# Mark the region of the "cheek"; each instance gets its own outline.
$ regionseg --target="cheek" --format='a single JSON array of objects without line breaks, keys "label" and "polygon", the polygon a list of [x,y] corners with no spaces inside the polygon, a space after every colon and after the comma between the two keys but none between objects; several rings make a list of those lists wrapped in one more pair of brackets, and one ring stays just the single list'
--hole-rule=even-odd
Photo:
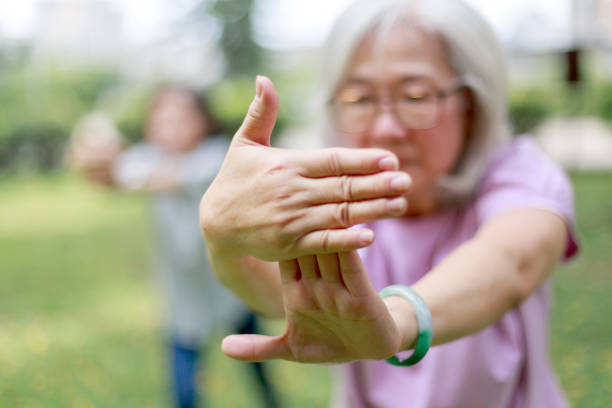
[{"label": "cheek", "polygon": [[451,172],[456,165],[463,149],[464,135],[463,122],[457,114],[455,118],[445,118],[451,120],[445,120],[424,140],[426,153],[426,166],[431,174],[437,176]]},{"label": "cheek", "polygon": [[462,137],[461,132],[450,132],[446,134],[444,138],[430,138],[427,149],[428,151],[427,155],[426,166],[430,171],[432,173],[439,175],[451,172],[454,168],[460,156],[462,148]]},{"label": "cheek", "polygon": [[344,146],[352,148],[363,148],[372,147],[372,143],[366,134],[340,133],[338,136],[338,140],[341,141]]}]

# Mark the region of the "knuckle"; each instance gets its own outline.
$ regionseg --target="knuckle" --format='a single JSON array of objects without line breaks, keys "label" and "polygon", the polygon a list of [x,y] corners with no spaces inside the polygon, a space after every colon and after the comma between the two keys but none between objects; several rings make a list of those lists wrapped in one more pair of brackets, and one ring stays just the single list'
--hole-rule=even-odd
[{"label": "knuckle", "polygon": [[347,201],[352,201],[353,199],[353,179],[350,177],[346,175],[342,176],[341,176],[339,183],[340,183],[340,189],[342,196],[343,199]]},{"label": "knuckle", "polygon": [[329,250],[329,249],[331,245],[330,238],[330,230],[324,230],[321,235],[321,240],[320,244],[322,249],[323,247],[323,250]]},{"label": "knuckle", "polygon": [[335,149],[331,149],[329,155],[328,162],[331,174],[341,174],[342,172],[341,160],[339,150]]},{"label": "knuckle", "polygon": [[345,202],[336,205],[334,213],[334,218],[339,227],[346,227],[350,225],[349,203]]},{"label": "knuckle", "polygon": [[287,185],[283,185],[285,186],[280,186],[274,191],[273,195],[272,200],[276,202],[284,202],[291,198],[294,194],[294,190],[291,186]]},{"label": "knuckle", "polygon": [[291,247],[296,245],[296,243],[304,232],[301,230],[299,221],[302,217],[302,214],[293,214],[295,215],[276,216],[274,222],[277,228],[277,238],[279,243],[284,247]]},{"label": "knuckle", "polygon": [[209,232],[214,229],[214,225],[216,218],[211,212],[209,207],[203,198],[200,203],[199,210],[199,221],[201,229],[204,233]]}]

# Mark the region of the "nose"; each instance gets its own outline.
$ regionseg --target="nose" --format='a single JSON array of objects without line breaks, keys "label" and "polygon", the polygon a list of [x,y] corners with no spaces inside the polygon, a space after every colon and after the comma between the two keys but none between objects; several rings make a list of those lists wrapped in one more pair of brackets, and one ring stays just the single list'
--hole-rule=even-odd
[{"label": "nose", "polygon": [[390,141],[398,141],[406,139],[408,135],[408,131],[398,120],[389,106],[382,105],[372,125],[371,134],[373,139],[381,142]]}]

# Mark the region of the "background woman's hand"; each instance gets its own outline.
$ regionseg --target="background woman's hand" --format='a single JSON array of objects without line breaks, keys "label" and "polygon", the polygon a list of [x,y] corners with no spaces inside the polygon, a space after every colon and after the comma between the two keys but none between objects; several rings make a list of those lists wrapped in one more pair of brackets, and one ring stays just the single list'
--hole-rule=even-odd
[{"label": "background woman's hand", "polygon": [[[227,355],[240,360],[253,361],[280,359],[302,362],[320,363],[329,362],[333,363],[367,359],[384,359],[396,353],[406,344],[411,344],[414,339],[405,340],[403,336],[416,334],[416,328],[406,330],[402,321],[411,314],[402,309],[403,319],[398,321],[398,314],[382,300],[371,284],[357,253],[352,252],[306,256],[280,263],[283,298],[287,328],[283,335],[275,337],[259,335],[232,335],[225,338],[222,347]],[[398,299],[406,305],[406,301]]]},{"label": "background woman's hand", "polygon": [[96,140],[95,135],[89,138],[85,137],[76,140],[72,140],[68,150],[67,159],[69,165],[80,172],[89,180],[95,183],[109,186],[114,184],[112,173],[113,163],[121,151],[122,147],[119,141],[102,139],[101,141]]},{"label": "background woman's hand", "polygon": [[402,195],[409,189],[410,180],[407,174],[396,171],[399,162],[392,153],[379,149],[355,149],[335,148],[305,151],[282,149],[270,147],[270,135],[274,126],[278,109],[278,96],[271,81],[264,77],[257,77],[257,94],[240,129],[236,133],[221,169],[202,199],[200,210],[200,223],[209,248],[214,252],[240,256],[251,255],[264,260],[274,261],[290,259],[307,254],[346,251],[369,245],[373,240],[373,233],[368,230],[348,229],[352,225],[403,214],[408,206]]}]

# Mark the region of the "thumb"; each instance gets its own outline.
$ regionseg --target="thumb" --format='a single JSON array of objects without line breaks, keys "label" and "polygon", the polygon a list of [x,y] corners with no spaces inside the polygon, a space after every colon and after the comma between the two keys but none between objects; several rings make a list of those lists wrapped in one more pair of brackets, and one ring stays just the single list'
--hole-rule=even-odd
[{"label": "thumb", "polygon": [[290,359],[290,352],[282,336],[276,336],[276,337],[252,334],[244,335],[231,335],[224,338],[221,346],[223,353],[232,358],[244,361],[259,361],[275,359]]},{"label": "thumb", "polygon": [[270,146],[270,136],[276,121],[278,110],[278,95],[273,84],[270,79],[264,76],[257,76],[256,81],[256,95],[249,108],[245,118],[235,137],[246,143],[253,143]]}]

